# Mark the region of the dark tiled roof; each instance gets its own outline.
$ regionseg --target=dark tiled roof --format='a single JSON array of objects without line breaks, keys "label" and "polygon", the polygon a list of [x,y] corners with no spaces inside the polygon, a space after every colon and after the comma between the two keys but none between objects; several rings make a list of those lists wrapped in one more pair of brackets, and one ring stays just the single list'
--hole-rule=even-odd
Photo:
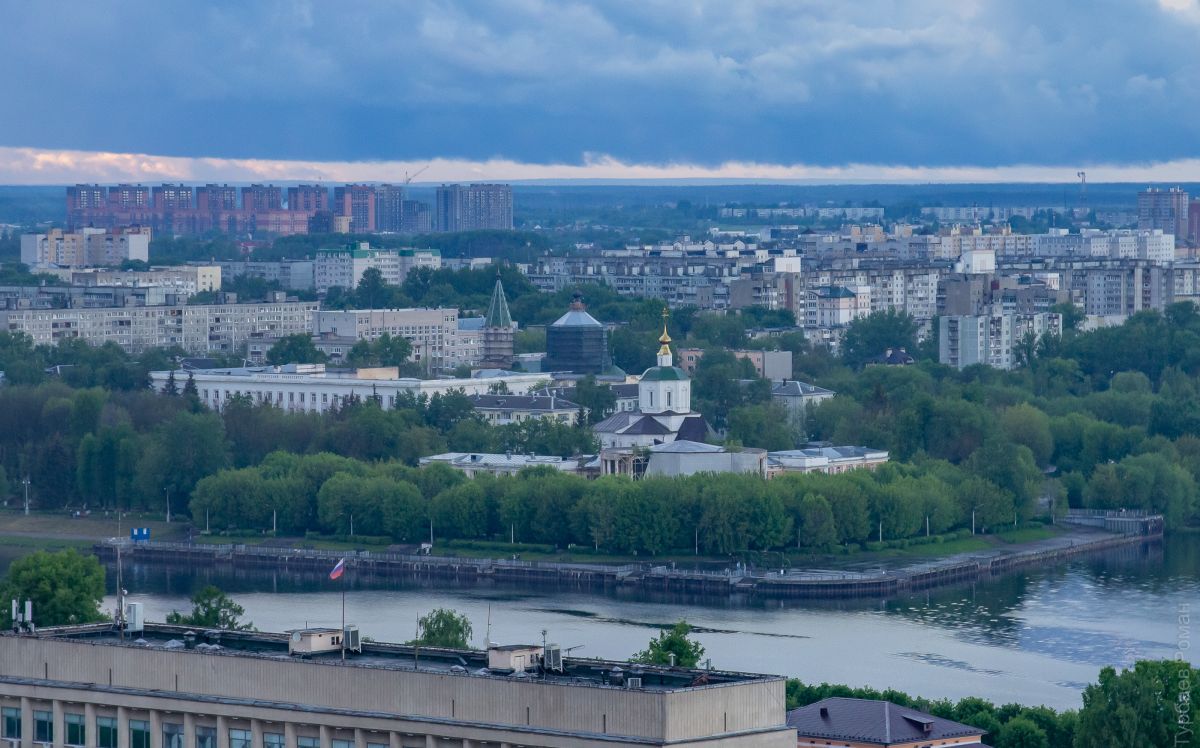
[{"label": "dark tiled roof", "polygon": [[643,415],[632,423],[623,433],[633,435],[665,435],[672,432],[652,417]]},{"label": "dark tiled roof", "polygon": [[773,385],[772,390],[772,395],[778,397],[799,397],[826,394],[834,395],[832,391],[818,386],[807,383],[794,380],[788,380]]},{"label": "dark tiled roof", "polygon": [[814,738],[865,742],[882,746],[919,741],[933,741],[984,734],[985,730],[938,717],[897,705],[887,701],[833,697],[787,712],[787,724],[796,729],[799,736]]},{"label": "dark tiled roof", "polygon": [[701,414],[684,418],[677,435],[677,439],[701,442],[708,438],[710,431],[709,427]]},{"label": "dark tiled roof", "polygon": [[611,389],[618,398],[639,397],[639,385],[636,383],[611,384]]}]

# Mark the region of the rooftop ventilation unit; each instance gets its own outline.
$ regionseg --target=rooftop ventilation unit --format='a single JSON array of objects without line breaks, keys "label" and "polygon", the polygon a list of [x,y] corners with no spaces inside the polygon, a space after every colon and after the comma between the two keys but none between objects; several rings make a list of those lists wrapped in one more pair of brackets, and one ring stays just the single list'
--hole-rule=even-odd
[{"label": "rooftop ventilation unit", "polygon": [[627,677],[625,681],[627,689],[642,689],[642,677]]},{"label": "rooftop ventilation unit", "polygon": [[548,644],[545,649],[543,665],[544,669],[550,672],[557,672],[559,673],[563,671],[563,659],[561,647],[557,644]]}]

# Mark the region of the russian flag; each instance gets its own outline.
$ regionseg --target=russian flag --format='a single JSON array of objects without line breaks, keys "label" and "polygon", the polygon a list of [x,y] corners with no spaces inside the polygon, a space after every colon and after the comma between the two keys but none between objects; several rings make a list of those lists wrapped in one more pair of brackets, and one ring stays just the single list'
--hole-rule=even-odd
[{"label": "russian flag", "polygon": [[345,559],[340,559],[329,575],[330,580],[335,580],[341,577],[344,571],[344,567]]}]

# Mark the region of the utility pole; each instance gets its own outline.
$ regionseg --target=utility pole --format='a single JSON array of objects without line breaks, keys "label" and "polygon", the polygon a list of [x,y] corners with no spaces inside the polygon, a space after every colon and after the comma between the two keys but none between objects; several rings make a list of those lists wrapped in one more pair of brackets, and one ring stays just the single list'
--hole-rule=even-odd
[{"label": "utility pole", "polygon": [[972,535],[976,535],[976,511],[973,507],[972,514]]},{"label": "utility pole", "polygon": [[24,515],[28,516],[30,512],[29,487],[31,482],[28,474],[22,481],[24,488]]},{"label": "utility pole", "polygon": [[164,487],[164,492],[166,499],[166,522],[169,524],[171,521],[170,498],[170,491],[169,487]]}]

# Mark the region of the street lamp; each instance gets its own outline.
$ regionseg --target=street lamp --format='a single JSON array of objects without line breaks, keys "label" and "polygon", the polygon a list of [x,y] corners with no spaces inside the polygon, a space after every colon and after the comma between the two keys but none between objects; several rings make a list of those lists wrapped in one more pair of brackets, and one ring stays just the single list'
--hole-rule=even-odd
[{"label": "street lamp", "polygon": [[31,482],[28,474],[22,481],[24,488],[24,515],[29,516],[30,511],[29,487]]},{"label": "street lamp", "polygon": [[164,487],[164,492],[166,499],[166,522],[169,524],[171,521],[170,496],[170,492],[169,487]]}]

